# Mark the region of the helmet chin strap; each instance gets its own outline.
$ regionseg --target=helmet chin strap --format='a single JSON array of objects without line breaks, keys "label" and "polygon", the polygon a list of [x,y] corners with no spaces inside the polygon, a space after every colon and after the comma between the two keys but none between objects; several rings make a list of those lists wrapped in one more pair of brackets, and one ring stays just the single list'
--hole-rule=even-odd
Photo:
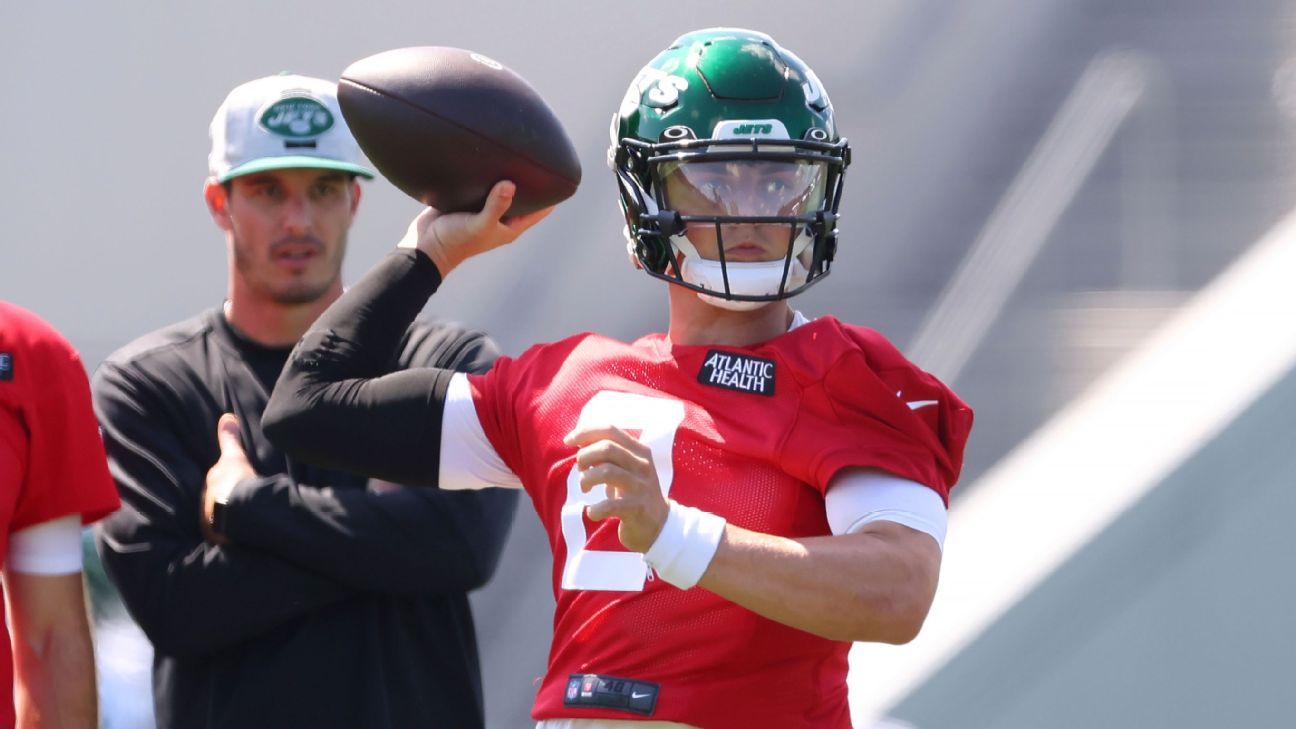
[{"label": "helmet chin strap", "polygon": [[719,308],[731,311],[752,311],[760,308],[772,303],[771,301],[751,301],[726,299],[715,296],[704,294],[699,292],[698,295],[701,300],[710,305]]},{"label": "helmet chin strap", "polygon": [[[751,311],[765,306],[769,301],[749,301],[724,298],[726,268],[728,274],[729,292],[734,295],[749,296],[769,296],[777,294],[783,281],[784,262],[782,258],[766,262],[730,262],[726,264],[702,258],[686,236],[680,235],[671,238],[672,246],[684,256],[679,270],[685,282],[718,292],[714,295],[698,292],[699,297],[708,304],[731,311]],[[803,232],[796,240],[784,290],[793,290],[806,282],[808,271],[798,258],[813,239]]]}]

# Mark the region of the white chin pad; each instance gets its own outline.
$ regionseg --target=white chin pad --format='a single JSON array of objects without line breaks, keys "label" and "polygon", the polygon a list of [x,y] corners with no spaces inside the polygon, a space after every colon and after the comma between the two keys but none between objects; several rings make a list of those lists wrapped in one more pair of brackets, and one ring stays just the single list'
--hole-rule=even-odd
[{"label": "white chin pad", "polygon": [[[753,310],[766,305],[769,301],[737,301],[724,298],[726,267],[730,294],[745,296],[768,296],[778,294],[782,283],[785,261],[781,259],[765,262],[728,262],[726,266],[717,261],[703,259],[684,235],[672,237],[672,244],[683,257],[680,268],[683,281],[718,293],[714,295],[699,292],[699,297],[708,303],[721,308],[737,311]],[[808,273],[799,256],[811,242],[811,236],[803,233],[796,242],[788,274],[785,290],[793,290],[805,283]]]},{"label": "white chin pad", "polygon": [[699,298],[707,304],[730,311],[750,311],[758,309],[774,302],[768,301],[763,301],[733,300],[698,292]]}]

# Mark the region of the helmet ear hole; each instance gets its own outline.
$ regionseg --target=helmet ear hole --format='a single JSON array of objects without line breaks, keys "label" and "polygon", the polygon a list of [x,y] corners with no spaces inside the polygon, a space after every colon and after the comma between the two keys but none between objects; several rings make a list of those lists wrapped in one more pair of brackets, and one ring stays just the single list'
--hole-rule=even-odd
[{"label": "helmet ear hole", "polygon": [[696,134],[690,127],[682,125],[674,125],[666,128],[662,131],[659,138],[659,142],[670,142],[681,141],[691,139],[696,139]]},{"label": "helmet ear hole", "polygon": [[819,142],[829,142],[829,134],[823,129],[814,127],[807,130],[804,136],[804,140]]}]

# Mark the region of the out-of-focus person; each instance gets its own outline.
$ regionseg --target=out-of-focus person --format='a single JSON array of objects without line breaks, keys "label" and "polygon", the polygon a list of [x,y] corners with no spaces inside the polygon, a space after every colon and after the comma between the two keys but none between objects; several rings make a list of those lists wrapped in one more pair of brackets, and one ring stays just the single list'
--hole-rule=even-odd
[{"label": "out-of-focus person", "polygon": [[[492,576],[515,510],[515,493],[456,494],[414,489],[296,462],[264,438],[260,415],[292,345],[342,290],[341,268],[349,230],[361,200],[360,178],[372,178],[340,113],[333,82],[282,74],[251,81],[232,90],[213,118],[205,201],[229,251],[228,294],[223,304],[140,338],[108,357],[93,378],[94,402],[124,507],[96,531],[106,571],[155,649],[153,680],[155,715],[161,729],[292,727],[329,728],[482,727],[484,714],[476,639],[467,594]],[[421,321],[406,327],[399,350],[373,364],[375,374],[433,366],[468,372],[485,372],[498,352],[486,335],[451,324]]]},{"label": "out-of-focus person", "polygon": [[0,697],[0,727],[89,729],[98,725],[95,666],[82,579],[82,526],[103,517],[120,506],[92,409],[86,373],[78,353],[55,329],[32,312],[0,300],[0,526],[6,615],[4,640],[0,640],[0,686],[12,686],[12,694]]}]

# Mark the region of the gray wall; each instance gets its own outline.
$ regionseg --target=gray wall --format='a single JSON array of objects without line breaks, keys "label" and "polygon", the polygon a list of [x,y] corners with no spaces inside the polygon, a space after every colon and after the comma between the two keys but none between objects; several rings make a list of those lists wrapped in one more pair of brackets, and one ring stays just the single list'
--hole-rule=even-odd
[{"label": "gray wall", "polygon": [[1218,437],[1174,473],[892,712],[922,729],[1089,729],[1094,727],[1204,729],[1296,726],[1290,693],[1292,651],[1296,648],[1296,579],[1291,568],[1296,536],[1289,523],[1296,508],[1296,428],[1290,415],[1296,404],[1296,374],[1294,370]]}]

